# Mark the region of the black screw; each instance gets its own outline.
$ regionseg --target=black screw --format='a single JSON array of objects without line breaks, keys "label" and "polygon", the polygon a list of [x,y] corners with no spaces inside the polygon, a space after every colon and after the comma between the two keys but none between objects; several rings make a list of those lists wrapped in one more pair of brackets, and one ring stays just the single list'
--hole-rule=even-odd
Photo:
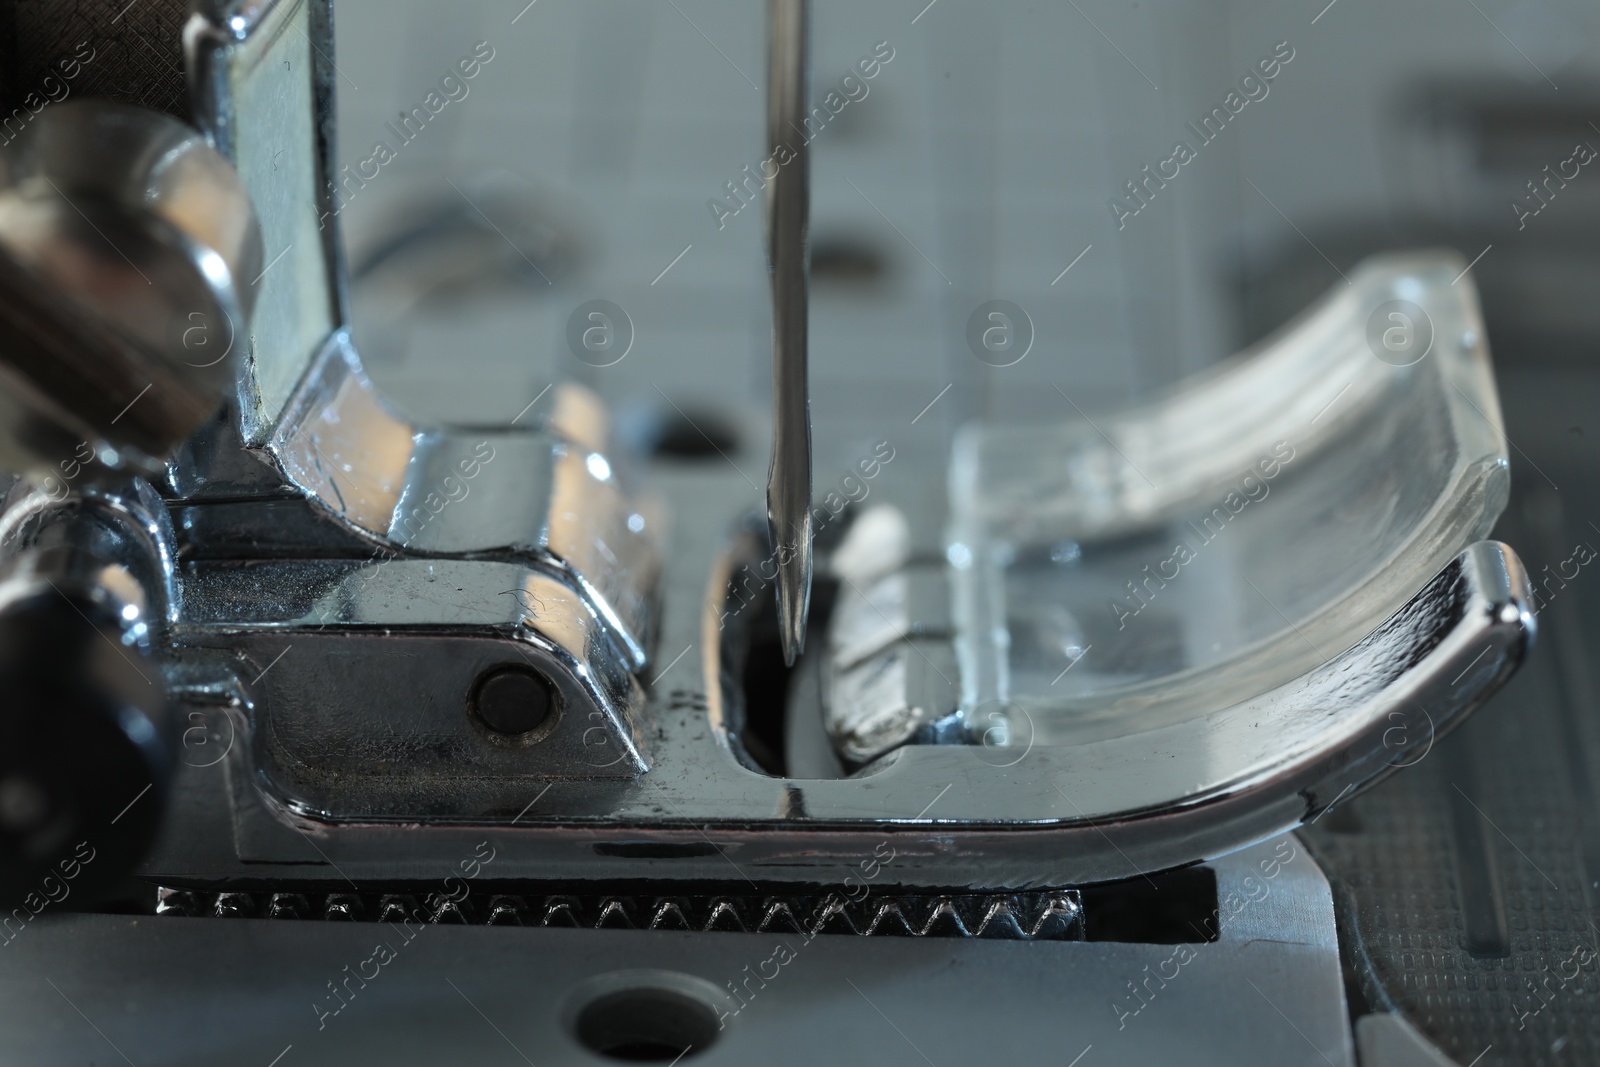
[{"label": "black screw", "polygon": [[557,696],[549,680],[537,671],[522,666],[500,666],[489,668],[477,678],[469,698],[469,707],[490,730],[503,735],[521,735],[536,729],[546,721],[557,705]]}]

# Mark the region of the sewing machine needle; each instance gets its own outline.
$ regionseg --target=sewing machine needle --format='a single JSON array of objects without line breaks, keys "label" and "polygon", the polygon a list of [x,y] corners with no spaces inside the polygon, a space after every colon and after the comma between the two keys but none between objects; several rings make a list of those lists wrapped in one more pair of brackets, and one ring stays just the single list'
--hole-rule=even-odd
[{"label": "sewing machine needle", "polygon": [[774,432],[767,495],[769,533],[777,559],[777,606],[784,657],[791,666],[803,649],[812,578],[812,536],[811,519],[812,467],[807,358],[808,293],[809,157],[804,127],[809,83],[809,0],[770,0],[768,149],[777,172],[767,189],[767,243],[774,318]]}]

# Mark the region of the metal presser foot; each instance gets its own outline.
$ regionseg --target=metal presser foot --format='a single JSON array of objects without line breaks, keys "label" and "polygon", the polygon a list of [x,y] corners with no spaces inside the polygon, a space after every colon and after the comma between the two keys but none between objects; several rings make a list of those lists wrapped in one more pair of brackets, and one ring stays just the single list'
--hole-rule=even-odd
[{"label": "metal presser foot", "polygon": [[[771,236],[779,380],[772,487],[764,514],[735,477],[672,509],[621,446],[597,395],[562,383],[516,428],[430,426],[403,415],[377,393],[349,336],[338,228],[328,220],[343,172],[332,157],[333,76],[326,0],[205,1],[183,32],[194,128],[168,116],[102,100],[49,107],[0,153],[0,462],[18,475],[0,513],[0,895],[31,910],[39,885],[76,864],[85,894],[145,886],[156,914],[1014,940],[1095,940],[1097,917],[1145,907],[1107,883],[1201,873],[1224,899],[1253,869],[1285,856],[1264,843],[1414,761],[1516,670],[1534,634],[1527,581],[1515,553],[1485,537],[1505,504],[1510,474],[1483,326],[1471,280],[1452,254],[1419,252],[1369,262],[1278,334],[1153,406],[1054,426],[971,425],[955,446],[945,493],[893,495],[850,518],[842,536],[815,548],[825,599],[781,699],[755,698],[744,680],[770,630],[775,576],[784,658],[801,651],[813,565],[805,398],[807,191],[802,169],[774,195]],[[805,69],[805,5],[774,2],[775,117]],[[662,978],[656,1003],[722,1023],[744,1006],[718,984]],[[1199,940],[1273,941],[1262,916],[1237,921],[1213,901]],[[582,1013],[561,1025],[648,1029],[652,1013],[634,1002],[625,1025]],[[617,972],[673,963],[655,950],[611,960]],[[693,648],[672,690],[655,684],[665,659]]]}]

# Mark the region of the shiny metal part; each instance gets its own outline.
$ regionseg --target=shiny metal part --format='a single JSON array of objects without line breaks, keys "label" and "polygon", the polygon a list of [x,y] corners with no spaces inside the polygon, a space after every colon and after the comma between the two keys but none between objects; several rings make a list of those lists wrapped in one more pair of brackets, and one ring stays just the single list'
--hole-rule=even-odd
[{"label": "shiny metal part", "polygon": [[810,74],[810,0],[769,0],[770,36],[767,147],[777,169],[768,186],[767,237],[774,324],[773,379],[774,410],[772,454],[767,493],[769,535],[777,566],[776,601],[785,660],[792,665],[804,647],[812,580],[812,463],[808,371],[808,305],[810,185],[809,139],[803,128],[807,115]]},{"label": "shiny metal part", "polygon": [[552,389],[547,416],[530,418],[530,429],[461,430],[418,425],[387,406],[366,377],[342,333],[312,367],[268,447],[287,478],[376,548],[434,556],[472,556],[528,560],[564,578],[582,593],[586,609],[602,620],[631,669],[642,669],[648,659],[661,566],[657,539],[661,506],[639,492],[613,444],[603,404],[583,387],[565,383]]},{"label": "shiny metal part", "polygon": [[[264,3],[206,0],[184,31],[196,113],[259,206],[267,265],[261,270],[251,352],[228,417],[199,435],[172,466],[167,484],[191,568],[182,578],[189,599],[175,626],[182,691],[248,737],[249,776],[285,818],[403,820],[500,816],[530,780],[630,776],[642,772],[642,675],[652,651],[660,583],[660,508],[639,491],[612,443],[604,409],[580,387],[559,384],[525,427],[471,431],[415,424],[388,405],[366,377],[346,331],[338,214],[363,183],[332,163],[332,41],[327,0]],[[473,710],[480,676],[508,667],[535,671],[551,685],[556,706],[537,727],[508,737]]]},{"label": "shiny metal part", "polygon": [[[187,608],[174,636],[178,648],[195,655],[217,650],[213,674],[224,684],[232,677],[250,714],[249,745],[238,746],[277,805],[318,819],[356,821],[514,817],[541,785],[560,780],[631,777],[645,770],[642,728],[636,717],[643,691],[579,592],[558,578],[523,564],[479,560],[376,558],[344,561],[219,561],[195,565],[186,578]],[[528,736],[503,737],[468,713],[466,702],[482,672],[505,666],[533,669],[558,693],[555,713]]]},{"label": "shiny metal part", "polygon": [[828,661],[834,671],[848,671],[907,637],[950,640],[954,627],[950,612],[950,588],[947,573],[938,563],[923,563],[908,566],[865,582],[847,578],[829,624]]},{"label": "shiny metal part", "polygon": [[[946,566],[939,562],[909,563],[905,518],[894,508],[877,508],[858,517],[830,564],[841,585],[829,625],[827,653],[820,669],[824,725],[841,759],[854,768],[913,741],[969,741],[967,723],[963,721],[959,666],[952,642],[955,630],[951,614],[951,588]],[[1013,756],[1001,752],[995,762],[1008,762]],[[985,723],[975,732],[980,735],[993,723]]]},{"label": "shiny metal part", "polygon": [[172,552],[174,536],[166,504],[144,479],[103,474],[89,479],[75,493],[57,493],[26,480],[18,481],[0,506],[0,559],[9,563],[0,601],[35,595],[50,585],[89,597],[125,623],[140,645],[165,638],[168,625],[178,616],[182,593]]},{"label": "shiny metal part", "polygon": [[342,182],[334,164],[333,45],[331,0],[199,0],[183,34],[194,118],[233,166],[257,208],[265,265],[253,283],[257,293],[250,364],[238,382],[237,417],[244,444],[264,445],[311,361],[322,351],[331,335],[348,323],[338,219],[344,203],[365,184],[346,169]]},{"label": "shiny metal part", "polygon": [[226,162],[198,131],[164,114],[102,101],[74,101],[49,107],[0,153],[0,467],[57,476],[90,460],[154,474],[166,456],[213,415],[231,386],[245,349],[262,249],[250,198]]},{"label": "shiny metal part", "polygon": [[[731,869],[764,883],[815,884],[849,876],[859,858],[887,839],[898,854],[878,878],[886,886],[950,885],[996,888],[1091,884],[1221,855],[1301,823],[1420,756],[1514,670],[1532,637],[1526,577],[1509,549],[1487,542],[1463,552],[1403,610],[1346,653],[1305,677],[1239,706],[1151,732],[1076,746],[1036,746],[1019,761],[1012,750],[949,744],[904,746],[852,778],[800,780],[764,775],[739,765],[725,692],[658,694],[648,707],[651,771],[636,778],[525,783],[522,804],[479,816],[468,826],[432,825],[424,836],[405,826],[321,821],[292,828],[252,790],[233,790],[228,783],[253,780],[246,746],[237,745],[221,766],[183,771],[192,819],[232,809],[232,840],[170,839],[148,864],[149,877],[173,885],[241,876],[352,879],[423,878],[486,839],[498,850],[497,877],[599,882],[627,878],[679,881],[727,879]],[[703,616],[701,670],[721,676],[721,606],[713,601]],[[689,546],[683,565],[712,572],[714,596],[726,590],[731,559]],[[690,643],[681,618],[662,637],[668,647]],[[688,494],[680,506],[712,505]],[[1397,746],[1395,726],[1404,724],[1406,743]],[[758,538],[747,547],[759,559]]]},{"label": "shiny metal part", "polygon": [[[660,562],[656,543],[659,509],[638,493],[613,448],[603,406],[578,386],[554,387],[546,417],[530,416],[531,429],[470,432],[414,424],[377,395],[343,329],[345,318],[337,217],[360,180],[336,174],[331,158],[332,72],[330,15],[326,1],[260,3],[209,0],[186,30],[199,118],[233,160],[262,213],[263,240],[269,255],[287,257],[264,273],[255,328],[256,356],[240,383],[237,436],[205,442],[212,450],[227,449],[230,441],[266,448],[279,472],[277,480],[215,467],[211,457],[189,456],[175,479],[175,492],[193,500],[257,495],[261,506],[246,510],[261,527],[282,522],[285,490],[318,503],[345,530],[307,526],[307,537],[342,555],[400,552],[422,555],[533,559],[579,589],[588,611],[600,617],[631,669],[642,669],[648,657]],[[189,515],[199,527],[247,537],[247,523],[207,524],[202,514]]]},{"label": "shiny metal part", "polygon": [[284,893],[203,892],[163,887],[158,890],[157,914],[187,917],[256,917],[393,921],[393,912],[427,923],[460,919],[473,924],[539,927],[683,931],[705,933],[799,934],[1035,941],[1081,941],[1085,939],[1082,896],[1074,889],[1009,893],[927,894],[865,894],[855,902],[841,892],[780,896],[748,894],[662,897],[499,894],[466,905],[443,898],[419,901],[413,893],[295,894],[297,907],[287,907]]},{"label": "shiny metal part", "polygon": [[[956,655],[948,638],[896,638],[885,641],[880,650],[844,667],[826,671],[828,691],[824,722],[840,757],[851,767],[861,766],[903,745],[917,741],[934,742],[940,726],[950,721],[948,739],[963,745],[970,740],[963,722],[958,721],[962,710],[958,680],[960,676]],[[1027,746],[1019,746],[1013,751],[997,751],[989,758],[1002,765],[1022,758]],[[980,734],[995,724],[991,722],[979,726]]]}]

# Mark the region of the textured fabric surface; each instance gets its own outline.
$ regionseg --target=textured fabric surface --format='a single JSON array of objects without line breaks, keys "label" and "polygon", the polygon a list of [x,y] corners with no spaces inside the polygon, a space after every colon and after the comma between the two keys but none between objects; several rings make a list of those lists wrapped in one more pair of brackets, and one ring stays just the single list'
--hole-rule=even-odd
[{"label": "textured fabric surface", "polygon": [[[1589,678],[1600,584],[1578,561],[1600,545],[1591,504],[1594,472],[1537,450],[1532,460],[1562,486],[1565,507],[1536,468],[1518,466],[1519,490],[1495,534],[1518,548],[1536,584],[1538,645],[1516,679],[1459,731],[1428,749],[1424,737],[1415,748],[1417,764],[1366,795],[1328,812],[1303,834],[1333,882],[1343,950],[1353,990],[1374,1011],[1399,1011],[1459,1063],[1542,1065],[1600,1062],[1600,832],[1596,821],[1595,768],[1600,765],[1600,728]],[[1511,439],[1537,441],[1535,429],[1518,430],[1524,404],[1549,410],[1552,384],[1501,370]],[[1571,400],[1593,403],[1593,380],[1576,375],[1560,384]]]}]

